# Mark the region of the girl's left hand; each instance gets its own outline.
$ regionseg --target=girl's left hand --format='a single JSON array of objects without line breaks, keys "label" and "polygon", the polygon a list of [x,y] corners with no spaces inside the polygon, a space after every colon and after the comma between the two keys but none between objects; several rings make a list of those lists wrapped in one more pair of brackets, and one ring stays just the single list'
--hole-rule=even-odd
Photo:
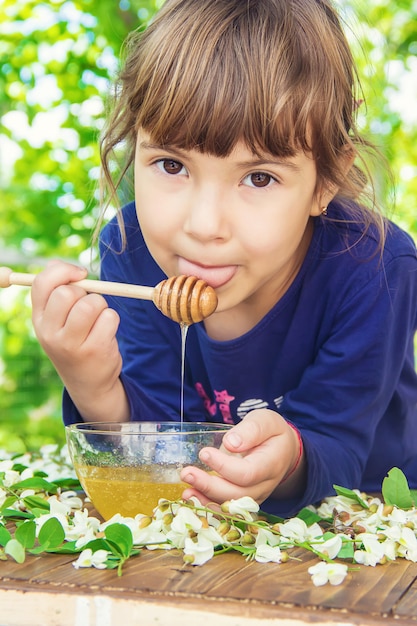
[{"label": "girl's left hand", "polygon": [[260,504],[272,494],[277,497],[285,497],[293,495],[303,487],[305,458],[300,458],[300,442],[296,432],[280,414],[268,409],[257,409],[245,416],[244,420],[224,435],[222,448],[205,448],[200,451],[200,459],[213,470],[213,474],[193,466],[186,466],[181,473],[181,480],[192,486],[185,490],[182,496],[187,499],[195,495],[203,505],[213,502],[220,504],[228,500],[246,496],[250,496]]}]

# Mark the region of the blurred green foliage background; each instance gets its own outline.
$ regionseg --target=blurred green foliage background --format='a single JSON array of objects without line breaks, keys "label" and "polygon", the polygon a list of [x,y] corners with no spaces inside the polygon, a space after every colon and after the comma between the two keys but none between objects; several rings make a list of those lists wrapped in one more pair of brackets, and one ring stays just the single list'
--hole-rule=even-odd
[{"label": "blurred green foliage background", "polygon": [[[46,2],[35,0],[0,0],[0,265],[8,265],[19,271],[38,272],[49,258],[58,257],[89,265],[95,254],[89,245],[98,210],[97,183],[99,167],[98,139],[103,120],[109,83],[117,72],[121,47],[128,32],[145,24],[164,0],[53,0]],[[366,103],[360,107],[360,126],[379,146],[391,165],[396,179],[395,190],[380,172],[375,172],[378,181],[380,198],[390,216],[417,239],[417,213],[415,209],[417,194],[417,4],[415,0],[337,0],[358,65]],[[61,384],[54,370],[40,348],[32,330],[29,289],[11,287],[0,292],[0,447],[15,451],[38,448],[43,443],[64,441],[61,413]]]}]

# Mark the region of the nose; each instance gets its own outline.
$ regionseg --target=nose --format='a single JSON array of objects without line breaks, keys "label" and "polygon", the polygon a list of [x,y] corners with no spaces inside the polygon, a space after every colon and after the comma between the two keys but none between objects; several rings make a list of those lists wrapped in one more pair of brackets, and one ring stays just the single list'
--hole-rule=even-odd
[{"label": "nose", "polygon": [[188,203],[184,225],[184,231],[191,236],[202,241],[222,240],[228,238],[229,232],[225,196],[220,187],[214,186],[203,186],[193,191],[188,198]]}]

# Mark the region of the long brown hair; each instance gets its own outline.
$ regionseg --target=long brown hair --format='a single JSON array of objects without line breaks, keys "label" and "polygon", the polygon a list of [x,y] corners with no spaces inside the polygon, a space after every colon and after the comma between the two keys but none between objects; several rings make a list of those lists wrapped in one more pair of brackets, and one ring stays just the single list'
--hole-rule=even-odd
[{"label": "long brown hair", "polygon": [[[265,152],[281,157],[290,157],[300,150],[311,153],[316,162],[319,185],[339,188],[337,199],[350,208],[352,220],[360,222],[365,230],[371,223],[376,225],[383,241],[384,221],[377,208],[369,175],[362,154],[374,149],[359,133],[355,122],[359,85],[351,52],[337,15],[329,0],[167,0],[145,31],[132,33],[126,44],[126,59],[115,90],[113,110],[103,135],[101,145],[103,181],[107,205],[115,200],[118,186],[133,162],[137,129],[144,128],[156,143],[175,145],[183,149],[195,149],[221,157],[228,156],[238,141],[243,140],[254,153]],[[123,159],[114,178],[114,162],[117,146],[123,146]],[[345,160],[340,157],[349,153],[356,156],[355,165],[346,173]]]}]

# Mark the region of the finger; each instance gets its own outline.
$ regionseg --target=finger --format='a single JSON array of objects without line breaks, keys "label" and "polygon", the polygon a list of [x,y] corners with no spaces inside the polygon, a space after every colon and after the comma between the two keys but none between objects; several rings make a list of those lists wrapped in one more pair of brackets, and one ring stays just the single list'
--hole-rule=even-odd
[{"label": "finger", "polygon": [[67,323],[70,314],[77,302],[86,296],[86,292],[82,289],[78,287],[70,285],[60,285],[54,288],[49,297],[44,309],[40,310],[36,318],[37,323],[43,330],[45,338],[53,336],[64,328]]},{"label": "finger", "polygon": [[120,322],[120,318],[117,312],[113,309],[109,307],[105,307],[96,320],[89,336],[89,341],[94,345],[104,345],[116,339],[116,335]]},{"label": "finger", "polygon": [[276,435],[280,435],[285,431],[286,423],[282,416],[274,411],[267,409],[260,409],[249,412],[240,423],[236,425],[223,436],[223,444],[230,452],[242,452],[248,450],[257,446],[266,440]]},{"label": "finger", "polygon": [[[88,294],[77,300],[69,311],[65,324],[65,334],[75,339],[78,346],[84,344],[87,340],[91,340],[91,335],[100,317],[108,307],[106,300],[101,296],[97,294]],[[95,335],[92,343],[98,343],[101,338]],[[97,331],[100,332],[106,324],[100,324]],[[114,319],[112,314],[110,314],[110,320]],[[106,322],[106,318],[104,318],[103,322]],[[59,288],[61,290],[66,288]]]},{"label": "finger", "polygon": [[185,489],[182,495],[182,499],[187,500],[188,500],[193,497],[196,497],[203,506],[206,506],[213,503],[213,501],[211,500],[198,490],[190,488],[186,488],[188,489]]},{"label": "finger", "polygon": [[33,308],[37,311],[41,312],[45,309],[51,293],[56,287],[85,278],[87,274],[86,269],[67,263],[59,261],[48,262],[47,268],[38,274],[34,279],[31,291],[32,302]]},{"label": "finger", "polygon": [[277,475],[283,474],[287,465],[281,460],[284,456],[280,451],[283,445],[279,435],[271,438],[260,445],[252,449],[247,455],[243,456],[236,454],[226,454],[220,450],[215,448],[206,448],[202,449],[199,456],[201,460],[215,472],[227,480],[239,486],[250,486],[272,478],[276,479]]},{"label": "finger", "polygon": [[234,499],[248,495],[252,495],[255,499],[265,499],[264,491],[270,492],[262,486],[257,485],[251,494],[248,493],[248,489],[231,483],[220,476],[214,474],[210,474],[194,466],[190,466],[183,469],[181,473],[181,480],[191,486],[183,492],[183,497],[187,499],[195,494],[202,502],[201,497],[206,502],[216,502],[221,504],[227,500]]}]

